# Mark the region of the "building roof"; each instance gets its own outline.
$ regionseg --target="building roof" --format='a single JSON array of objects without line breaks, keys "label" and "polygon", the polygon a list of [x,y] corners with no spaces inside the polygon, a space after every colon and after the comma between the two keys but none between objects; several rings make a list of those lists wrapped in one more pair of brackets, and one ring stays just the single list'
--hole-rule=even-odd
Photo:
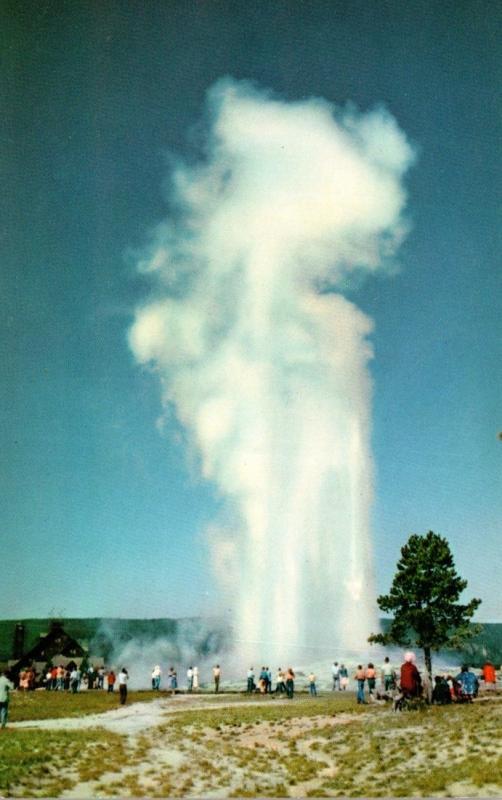
[{"label": "building roof", "polygon": [[17,672],[24,666],[30,665],[34,662],[45,664],[52,661],[54,657],[59,657],[63,656],[69,659],[78,657],[83,658],[86,654],[86,652],[79,643],[65,632],[61,622],[52,622],[50,632],[46,635],[41,635],[39,641],[16,662],[12,668],[12,672]]}]

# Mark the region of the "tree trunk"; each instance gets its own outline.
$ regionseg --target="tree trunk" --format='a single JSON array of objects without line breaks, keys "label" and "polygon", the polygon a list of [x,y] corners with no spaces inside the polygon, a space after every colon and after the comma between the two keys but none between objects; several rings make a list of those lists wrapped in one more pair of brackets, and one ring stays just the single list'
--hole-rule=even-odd
[{"label": "tree trunk", "polygon": [[432,689],[433,684],[432,677],[432,665],[431,652],[431,648],[425,645],[424,650],[425,664],[428,675],[429,681],[429,685]]}]

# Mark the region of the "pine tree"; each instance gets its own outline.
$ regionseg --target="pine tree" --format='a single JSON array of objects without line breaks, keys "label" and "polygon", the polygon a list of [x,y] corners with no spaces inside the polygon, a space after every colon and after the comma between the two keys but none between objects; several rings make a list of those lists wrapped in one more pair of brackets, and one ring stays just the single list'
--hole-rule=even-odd
[{"label": "pine tree", "polygon": [[379,609],[394,616],[386,633],[373,634],[368,638],[371,643],[406,645],[414,643],[423,650],[427,672],[432,680],[432,665],[431,652],[446,646],[458,647],[469,637],[479,632],[480,628],[470,624],[470,619],[480,604],[481,599],[473,599],[465,605],[457,601],[468,583],[456,573],[452,554],[447,540],[431,531],[425,535],[412,534],[401,550],[401,555],[389,594],[377,597]]}]

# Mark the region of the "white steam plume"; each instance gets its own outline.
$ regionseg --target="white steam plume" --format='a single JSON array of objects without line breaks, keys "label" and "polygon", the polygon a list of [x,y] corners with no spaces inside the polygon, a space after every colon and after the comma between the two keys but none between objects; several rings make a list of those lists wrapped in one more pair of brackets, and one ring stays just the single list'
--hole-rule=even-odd
[{"label": "white steam plume", "polygon": [[339,293],[353,272],[377,270],[390,261],[405,232],[402,215],[406,199],[401,180],[414,154],[393,118],[383,109],[363,114],[352,109],[341,111],[321,99],[286,103],[245,83],[226,79],[218,82],[207,95],[210,123],[204,158],[195,164],[178,164],[172,173],[170,220],[159,227],[151,251],[139,268],[157,274],[158,299],[137,310],[129,344],[140,364],[155,363],[162,381],[164,403],[173,407],[201,456],[203,475],[214,482],[238,513],[238,525],[212,542],[216,564],[234,586],[235,627],[246,660],[261,652],[280,663],[321,654],[330,646],[349,652],[364,645],[367,635],[376,626],[369,519],[372,496],[372,466],[369,446],[371,390],[369,371],[371,320]]}]

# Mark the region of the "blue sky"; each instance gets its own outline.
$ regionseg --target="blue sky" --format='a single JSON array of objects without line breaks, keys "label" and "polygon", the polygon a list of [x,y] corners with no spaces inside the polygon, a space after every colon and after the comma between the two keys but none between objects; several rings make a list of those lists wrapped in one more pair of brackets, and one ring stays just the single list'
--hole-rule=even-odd
[{"label": "blue sky", "polygon": [[354,103],[363,111],[384,103],[419,152],[406,181],[411,230],[400,251],[398,273],[371,277],[346,292],[374,321],[373,453],[377,475],[373,520],[378,591],[388,590],[400,547],[411,532],[438,531],[450,541],[459,571],[469,582],[469,594],[483,597],[479,618],[502,621],[498,583],[502,526],[501,360],[500,181],[500,102],[495,91],[501,75],[498,41],[500,15],[493,4],[480,2],[252,2],[105,2],[99,3],[4,3],[0,28],[4,53],[2,73],[1,239],[1,454],[3,573],[0,615],[7,618],[62,613],[73,616],[177,616],[197,614],[215,606],[219,590],[207,567],[204,529],[217,516],[221,501],[215,488],[200,479],[196,454],[187,449],[184,433],[174,420],[159,433],[160,393],[156,377],[136,366],[126,340],[136,306],[149,297],[149,282],[136,272],[134,253],[144,248],[150,229],[167,215],[165,191],[169,154],[193,154],[207,89],[221,76],[252,80],[290,101],[319,95],[336,104]]}]

